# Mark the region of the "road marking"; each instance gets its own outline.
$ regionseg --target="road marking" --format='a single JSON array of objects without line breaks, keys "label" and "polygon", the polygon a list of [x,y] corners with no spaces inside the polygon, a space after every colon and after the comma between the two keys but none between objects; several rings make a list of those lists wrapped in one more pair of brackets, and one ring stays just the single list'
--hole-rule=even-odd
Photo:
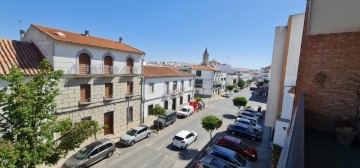
[{"label": "road marking", "polygon": [[141,168],[145,168],[149,163],[147,163]]},{"label": "road marking", "polygon": [[161,154],[161,153],[155,157],[155,159],[159,157]]}]

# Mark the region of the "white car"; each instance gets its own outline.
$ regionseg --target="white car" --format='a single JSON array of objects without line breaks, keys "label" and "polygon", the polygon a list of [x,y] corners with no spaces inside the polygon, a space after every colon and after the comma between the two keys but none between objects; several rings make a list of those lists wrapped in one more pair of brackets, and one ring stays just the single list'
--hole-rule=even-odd
[{"label": "white car", "polygon": [[239,117],[245,118],[246,117],[250,117],[255,118],[258,122],[259,118],[259,117],[254,114],[254,113],[246,111],[243,111],[239,113],[238,116]]},{"label": "white car", "polygon": [[193,106],[184,106],[184,107],[180,109],[181,110],[177,112],[177,116],[182,117],[187,117],[193,114],[194,110]]},{"label": "white car", "polygon": [[236,118],[235,122],[233,123],[237,124],[235,123],[240,123],[251,126],[254,130],[260,133],[262,133],[262,127],[256,123],[255,123],[252,121],[246,118]]},{"label": "white car", "polygon": [[172,143],[173,146],[180,148],[186,149],[192,142],[196,141],[197,137],[197,133],[193,131],[186,130],[182,130],[174,136]]},{"label": "white car", "polygon": [[231,93],[226,93],[225,92],[224,97],[230,98],[228,97],[231,97]]}]

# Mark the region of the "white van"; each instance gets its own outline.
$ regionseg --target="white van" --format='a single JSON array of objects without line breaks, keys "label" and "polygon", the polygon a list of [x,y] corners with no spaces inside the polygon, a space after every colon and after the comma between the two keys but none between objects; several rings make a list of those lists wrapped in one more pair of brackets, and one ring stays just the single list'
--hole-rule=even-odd
[{"label": "white van", "polygon": [[182,117],[187,117],[193,114],[194,110],[193,106],[185,106],[181,108],[180,111],[177,112],[177,116]]}]

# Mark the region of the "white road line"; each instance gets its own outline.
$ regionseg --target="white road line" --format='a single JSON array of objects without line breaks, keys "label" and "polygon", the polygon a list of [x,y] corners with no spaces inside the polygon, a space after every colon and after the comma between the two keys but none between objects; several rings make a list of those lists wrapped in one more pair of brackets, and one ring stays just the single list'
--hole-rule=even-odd
[{"label": "white road line", "polygon": [[161,154],[161,153],[155,157],[155,159],[159,157]]},{"label": "white road line", "polygon": [[141,168],[145,168],[149,163],[147,163]]}]

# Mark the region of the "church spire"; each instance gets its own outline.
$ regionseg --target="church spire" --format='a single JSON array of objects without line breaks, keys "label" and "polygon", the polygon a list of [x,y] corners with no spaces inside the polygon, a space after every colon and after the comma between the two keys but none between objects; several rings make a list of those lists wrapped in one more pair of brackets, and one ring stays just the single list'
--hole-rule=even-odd
[{"label": "church spire", "polygon": [[209,55],[206,47],[204,54],[203,55],[203,61],[202,65],[206,65],[207,67],[208,63]]}]

